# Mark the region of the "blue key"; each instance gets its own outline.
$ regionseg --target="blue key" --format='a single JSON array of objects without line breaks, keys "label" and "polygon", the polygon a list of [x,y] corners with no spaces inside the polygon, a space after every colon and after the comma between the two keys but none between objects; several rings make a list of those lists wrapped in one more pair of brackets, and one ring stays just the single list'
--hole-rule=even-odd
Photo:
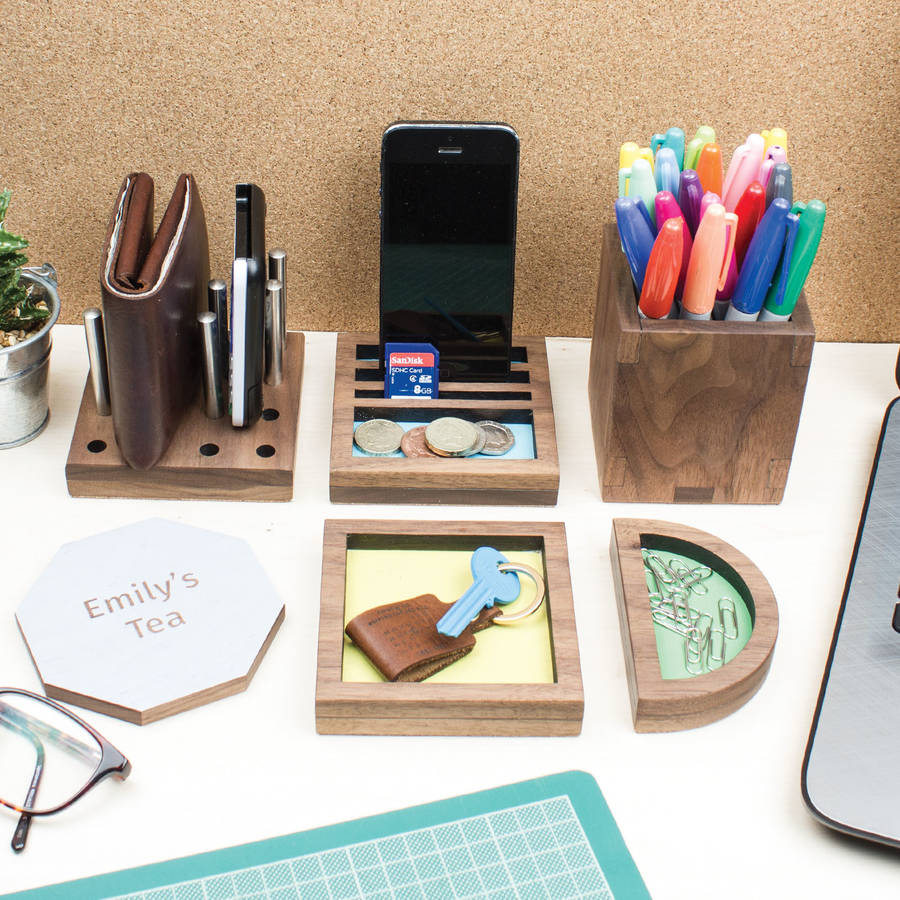
[{"label": "blue key", "polygon": [[494,603],[509,604],[519,596],[520,588],[518,575],[514,572],[503,573],[499,571],[498,566],[509,562],[505,556],[494,548],[484,546],[479,548],[472,554],[471,569],[474,581],[462,596],[457,600],[437,623],[437,632],[457,638],[473,619],[479,615],[484,608],[493,607]]}]

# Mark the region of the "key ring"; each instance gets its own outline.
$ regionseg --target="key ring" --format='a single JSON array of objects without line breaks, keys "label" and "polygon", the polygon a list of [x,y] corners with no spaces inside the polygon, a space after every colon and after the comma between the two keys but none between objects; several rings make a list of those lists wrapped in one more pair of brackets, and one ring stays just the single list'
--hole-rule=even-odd
[{"label": "key ring", "polygon": [[526,575],[532,579],[535,585],[536,591],[535,597],[530,606],[519,612],[511,614],[503,614],[492,619],[492,624],[507,625],[520,621],[530,616],[539,610],[545,597],[545,583],[541,575],[534,569],[524,564],[512,563],[503,563],[498,566],[498,570],[503,573],[514,572]]}]

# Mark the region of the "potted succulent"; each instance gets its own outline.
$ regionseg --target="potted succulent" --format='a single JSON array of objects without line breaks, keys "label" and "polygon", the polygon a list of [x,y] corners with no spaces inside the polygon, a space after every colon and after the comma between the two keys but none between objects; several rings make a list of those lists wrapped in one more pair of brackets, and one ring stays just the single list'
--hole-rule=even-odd
[{"label": "potted succulent", "polygon": [[55,270],[48,263],[38,268],[24,267],[27,260],[22,252],[28,245],[27,241],[5,230],[4,224],[10,197],[10,191],[0,191],[0,449],[16,446],[34,438],[43,430],[49,418],[49,408],[47,384],[51,343],[50,331],[59,316],[60,304]]}]

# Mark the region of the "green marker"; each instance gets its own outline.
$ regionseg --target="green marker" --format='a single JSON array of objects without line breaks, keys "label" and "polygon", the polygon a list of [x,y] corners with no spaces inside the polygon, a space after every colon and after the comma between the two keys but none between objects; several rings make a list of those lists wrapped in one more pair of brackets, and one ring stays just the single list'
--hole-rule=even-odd
[{"label": "green marker", "polygon": [[710,126],[699,126],[694,137],[688,144],[684,153],[684,162],[683,169],[695,169],[698,159],[703,147],[707,144],[716,142],[716,137],[714,129]]},{"label": "green marker", "polygon": [[813,199],[807,204],[795,203],[791,211],[799,215],[798,231],[783,295],[778,303],[779,283],[781,279],[782,260],[772,282],[759,317],[759,321],[787,321],[792,314],[817,252],[823,229],[826,212],[825,202]]}]

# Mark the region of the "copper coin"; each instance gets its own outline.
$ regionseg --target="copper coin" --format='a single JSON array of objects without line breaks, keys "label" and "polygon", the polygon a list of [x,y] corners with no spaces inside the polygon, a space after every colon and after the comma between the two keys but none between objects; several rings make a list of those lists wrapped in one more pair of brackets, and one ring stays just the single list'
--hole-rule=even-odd
[{"label": "copper coin", "polygon": [[428,447],[425,441],[425,434],[426,426],[418,426],[405,432],[401,441],[400,448],[404,455],[411,458],[424,457],[438,457]]}]

